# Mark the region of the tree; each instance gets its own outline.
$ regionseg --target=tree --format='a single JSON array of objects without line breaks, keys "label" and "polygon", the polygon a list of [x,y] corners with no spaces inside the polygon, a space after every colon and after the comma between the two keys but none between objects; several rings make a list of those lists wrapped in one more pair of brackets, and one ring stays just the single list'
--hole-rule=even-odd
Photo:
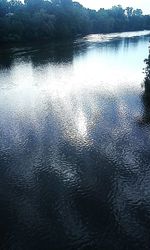
[{"label": "tree", "polygon": [[34,12],[35,12],[41,9],[44,4],[44,0],[24,0],[24,2],[27,7],[29,11]]},{"label": "tree", "polygon": [[132,7],[128,7],[125,9],[128,20],[131,16],[132,18],[133,12],[133,8]]},{"label": "tree", "polygon": [[23,3],[21,1],[17,0],[10,0],[8,3],[8,8],[10,13],[12,13],[19,12],[23,7]]},{"label": "tree", "polygon": [[2,17],[6,15],[8,11],[8,4],[7,0],[0,0],[0,17]]},{"label": "tree", "polygon": [[113,6],[109,11],[108,9],[109,17],[109,18],[112,17],[113,28],[112,32],[116,32],[125,31],[125,19],[126,19],[125,15],[125,11],[122,7],[121,5],[116,5],[118,6]]},{"label": "tree", "polygon": [[150,15],[142,15],[142,10],[129,7],[125,9],[120,5],[114,6],[110,9],[101,9],[97,11],[85,8],[79,3],[72,0],[23,0],[13,0],[0,0],[0,42],[9,42],[22,41],[47,40],[59,38],[72,38],[78,35],[85,35],[91,33],[101,33],[118,32],[135,30],[150,29]]},{"label": "tree", "polygon": [[149,49],[149,53],[148,58],[144,60],[146,64],[145,73],[145,82],[144,80],[145,86],[145,92],[149,94],[150,94],[150,47]]},{"label": "tree", "polygon": [[141,9],[135,9],[137,10],[133,10],[133,15],[138,16],[140,16],[141,17],[143,13]]}]

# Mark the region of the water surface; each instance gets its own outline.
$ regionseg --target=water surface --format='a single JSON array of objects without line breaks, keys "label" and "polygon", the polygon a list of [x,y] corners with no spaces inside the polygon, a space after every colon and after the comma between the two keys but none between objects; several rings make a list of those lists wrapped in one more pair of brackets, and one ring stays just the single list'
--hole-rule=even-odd
[{"label": "water surface", "polygon": [[0,48],[0,249],[5,250],[116,250],[145,250],[150,248],[150,152],[150,107],[147,101],[143,97],[142,85],[144,76],[142,72],[144,65],[143,61],[148,55],[148,48],[150,37],[150,31],[101,35],[92,35],[72,41],[50,44],[6,47]]}]

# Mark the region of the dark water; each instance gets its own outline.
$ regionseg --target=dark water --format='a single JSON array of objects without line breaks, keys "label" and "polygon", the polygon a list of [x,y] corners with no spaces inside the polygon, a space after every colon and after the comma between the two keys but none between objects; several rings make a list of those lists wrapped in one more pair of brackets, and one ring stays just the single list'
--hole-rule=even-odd
[{"label": "dark water", "polygon": [[0,250],[141,250],[150,249],[150,108],[147,102],[142,96],[143,90],[141,86],[144,76],[141,71],[144,66],[143,60],[148,56],[149,32],[137,32],[101,36],[96,34],[79,40],[52,44],[10,48],[4,47],[0,49]]}]

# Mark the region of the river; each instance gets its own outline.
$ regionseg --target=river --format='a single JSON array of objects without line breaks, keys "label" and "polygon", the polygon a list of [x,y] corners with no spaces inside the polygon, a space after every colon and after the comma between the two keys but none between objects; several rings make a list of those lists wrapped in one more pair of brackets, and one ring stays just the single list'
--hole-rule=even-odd
[{"label": "river", "polygon": [[148,55],[148,49],[150,37],[150,31],[137,32],[121,33],[102,35],[91,35],[71,41],[65,41],[39,45],[14,46],[10,47],[4,46],[0,48],[0,250],[7,250],[150,250],[150,106],[143,97],[143,75],[144,60]]}]

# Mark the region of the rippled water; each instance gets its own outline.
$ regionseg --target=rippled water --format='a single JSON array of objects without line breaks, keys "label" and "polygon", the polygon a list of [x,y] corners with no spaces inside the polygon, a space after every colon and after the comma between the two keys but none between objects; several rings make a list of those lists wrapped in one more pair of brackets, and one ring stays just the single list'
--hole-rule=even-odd
[{"label": "rippled water", "polygon": [[38,45],[22,47],[18,46],[10,48],[4,47],[0,49],[0,250],[125,250],[141,250],[150,249],[150,242],[149,238],[150,230],[150,107],[147,101],[142,96],[143,90],[141,86],[144,76],[142,72],[144,65],[143,59],[147,57],[150,31],[104,35],[92,35],[78,40],[52,44]]}]

